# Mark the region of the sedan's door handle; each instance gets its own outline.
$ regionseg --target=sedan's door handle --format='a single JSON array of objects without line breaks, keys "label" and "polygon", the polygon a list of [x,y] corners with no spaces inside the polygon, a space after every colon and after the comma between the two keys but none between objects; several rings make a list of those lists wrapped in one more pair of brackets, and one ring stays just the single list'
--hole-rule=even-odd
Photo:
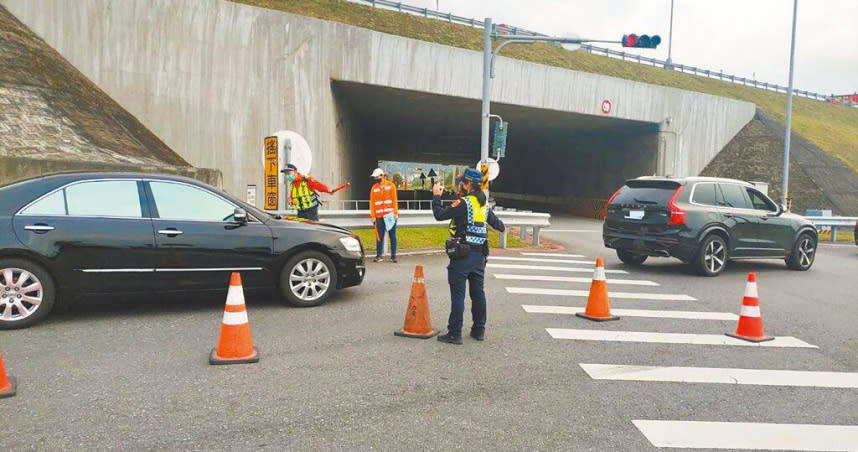
[{"label": "sedan's door handle", "polygon": [[179,230],[173,229],[163,229],[165,230],[160,230],[159,229],[158,234],[167,235],[179,235],[183,234],[183,232]]},{"label": "sedan's door handle", "polygon": [[55,229],[55,227],[44,224],[36,224],[34,225],[27,225],[23,228],[26,230],[31,231],[38,233],[45,233],[51,231]]}]

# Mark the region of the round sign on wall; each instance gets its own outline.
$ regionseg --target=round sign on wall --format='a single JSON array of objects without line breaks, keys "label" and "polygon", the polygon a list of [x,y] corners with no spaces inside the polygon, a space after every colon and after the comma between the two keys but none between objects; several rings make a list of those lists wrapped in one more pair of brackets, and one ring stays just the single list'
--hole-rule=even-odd
[{"label": "round sign on wall", "polygon": [[[291,163],[295,165],[300,173],[305,175],[309,174],[312,166],[312,153],[309,145],[305,139],[299,134],[293,131],[287,130],[281,130],[272,135],[277,136],[281,154],[284,158],[284,163]],[[288,154],[284,148],[288,139],[291,145],[291,149]]]},{"label": "round sign on wall", "polygon": [[606,99],[604,99],[601,104],[601,112],[606,115],[610,113],[612,109],[612,104],[610,100]]}]

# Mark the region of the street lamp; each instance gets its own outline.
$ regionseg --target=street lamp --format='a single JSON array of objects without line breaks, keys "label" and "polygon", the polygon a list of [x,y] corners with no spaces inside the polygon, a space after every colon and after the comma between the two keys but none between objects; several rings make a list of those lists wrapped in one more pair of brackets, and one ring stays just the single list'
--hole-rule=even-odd
[{"label": "street lamp", "polygon": [[665,62],[665,67],[671,70],[673,66],[672,63],[672,36],[673,28],[674,6],[674,0],[671,0],[670,19],[670,24],[668,46],[668,56]]},{"label": "street lamp", "polygon": [[791,127],[791,120],[793,89],[794,66],[797,6],[798,0],[794,0],[792,31],[790,56],[789,71],[789,78],[787,94],[787,101],[785,125],[784,151],[783,160],[783,181],[781,197],[781,203],[789,208],[788,184],[789,180],[789,166]]},{"label": "street lamp", "polygon": [[607,40],[585,39],[576,36],[564,37],[535,36],[527,35],[509,35],[496,38],[504,40],[492,51],[492,38],[493,26],[491,17],[484,20],[483,77],[481,120],[481,152],[480,163],[488,162],[490,120],[492,116],[490,106],[491,81],[494,77],[494,60],[504,47],[511,44],[530,44],[538,42],[547,42],[563,44],[608,43],[621,44],[625,47],[648,48],[656,48],[661,41],[658,35],[649,36],[645,35],[638,36],[634,34],[624,35],[621,40]]}]

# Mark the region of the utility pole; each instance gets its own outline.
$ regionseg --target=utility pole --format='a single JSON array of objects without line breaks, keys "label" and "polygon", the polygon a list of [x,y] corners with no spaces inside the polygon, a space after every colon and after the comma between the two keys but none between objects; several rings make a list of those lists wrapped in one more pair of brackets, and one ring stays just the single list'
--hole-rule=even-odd
[{"label": "utility pole", "polygon": [[672,36],[673,28],[674,6],[674,0],[671,0],[670,17],[669,42],[668,40],[668,56],[665,63],[666,68],[673,68],[672,59]]},{"label": "utility pole", "polygon": [[782,188],[781,201],[783,205],[788,207],[789,197],[789,180],[791,121],[793,91],[794,65],[796,29],[798,0],[794,0],[791,45],[790,53],[789,74],[785,127],[783,166],[783,184]]}]

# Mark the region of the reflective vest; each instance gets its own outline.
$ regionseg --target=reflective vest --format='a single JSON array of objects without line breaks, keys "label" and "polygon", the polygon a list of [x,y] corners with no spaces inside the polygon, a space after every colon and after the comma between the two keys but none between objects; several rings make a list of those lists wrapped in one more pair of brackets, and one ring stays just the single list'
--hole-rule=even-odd
[{"label": "reflective vest", "polygon": [[306,176],[297,184],[290,184],[291,188],[291,199],[297,210],[306,210],[312,208],[318,204],[314,193],[310,190]]},{"label": "reflective vest", "polygon": [[[487,242],[488,236],[486,224],[488,213],[488,205],[480,206],[477,198],[471,194],[462,198],[466,205],[468,218],[464,237],[467,244],[477,246],[482,246]],[[457,236],[455,221],[451,220],[448,230],[452,237]]]},{"label": "reflective vest", "polygon": [[398,203],[397,190],[395,184],[390,181],[385,181],[374,184],[370,193],[370,216],[374,219],[379,219],[391,213],[398,217]]}]

